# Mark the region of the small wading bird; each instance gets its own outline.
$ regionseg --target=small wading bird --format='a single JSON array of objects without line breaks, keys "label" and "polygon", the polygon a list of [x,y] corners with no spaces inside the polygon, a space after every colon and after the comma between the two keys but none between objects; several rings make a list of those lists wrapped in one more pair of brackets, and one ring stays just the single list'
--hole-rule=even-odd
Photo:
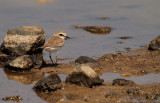
[{"label": "small wading bird", "polygon": [[[40,48],[45,48],[43,49],[47,51],[48,53],[49,51],[49,56],[51,61],[53,65],[57,63],[57,60],[58,52],[64,44],[66,39],[70,39],[69,38],[64,31],[59,31],[57,32],[46,41],[45,44]],[[54,63],[51,56],[51,53],[54,53],[52,52],[56,52],[56,56],[55,61]]]}]

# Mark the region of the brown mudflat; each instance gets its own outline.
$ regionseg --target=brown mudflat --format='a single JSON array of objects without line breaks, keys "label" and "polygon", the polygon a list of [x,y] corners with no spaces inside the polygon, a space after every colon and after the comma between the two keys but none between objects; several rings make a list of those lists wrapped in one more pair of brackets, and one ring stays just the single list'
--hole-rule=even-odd
[{"label": "brown mudflat", "polygon": [[[160,83],[144,84],[141,85],[137,84],[130,86],[125,85],[123,86],[114,86],[113,87],[112,82],[104,82],[102,86],[96,86],[91,88],[63,83],[62,83],[64,88],[60,90],[58,90],[54,92],[48,93],[36,92],[37,94],[42,100],[53,103],[56,102],[61,103],[65,102],[82,103],[86,102],[87,103],[116,103],[114,102],[123,103],[127,103],[142,102],[140,103],[155,102],[155,103],[159,100],[160,94]],[[135,76],[140,76],[145,75],[152,72],[157,74],[160,70],[160,56],[159,52],[155,51],[148,51],[147,48],[149,47],[145,47],[140,49],[132,51],[127,52],[125,55],[119,54],[121,53],[113,54],[105,54],[104,56],[97,58],[96,62],[97,61],[101,67],[100,68],[94,67],[93,67],[96,72],[100,75],[106,72],[111,72],[122,73],[122,77],[126,77],[126,78],[134,75]],[[41,72],[52,74],[54,73],[59,74],[69,74],[72,70],[74,67],[74,61],[71,62],[67,64],[59,64],[58,66],[54,67],[45,67],[41,69]],[[50,63],[49,61],[46,63]],[[36,71],[35,69],[32,71]]]}]

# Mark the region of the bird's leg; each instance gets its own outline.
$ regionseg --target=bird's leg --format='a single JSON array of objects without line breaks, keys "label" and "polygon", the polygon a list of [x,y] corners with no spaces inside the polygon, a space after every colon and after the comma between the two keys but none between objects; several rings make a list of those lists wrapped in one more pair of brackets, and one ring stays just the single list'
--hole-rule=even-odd
[{"label": "bird's leg", "polygon": [[58,51],[56,53],[55,64],[57,63]]},{"label": "bird's leg", "polygon": [[51,52],[49,52],[49,56],[52,63],[54,66],[54,63],[51,56]]}]

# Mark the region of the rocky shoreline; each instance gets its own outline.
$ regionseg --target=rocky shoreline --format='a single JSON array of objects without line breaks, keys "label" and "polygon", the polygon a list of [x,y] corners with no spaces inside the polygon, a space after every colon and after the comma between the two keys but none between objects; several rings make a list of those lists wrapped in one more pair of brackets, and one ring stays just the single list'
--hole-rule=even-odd
[{"label": "rocky shoreline", "polygon": [[[90,103],[111,103],[136,103],[134,102],[146,103],[150,102],[156,103],[160,102],[160,83],[149,84],[139,85],[133,81],[125,79],[118,78],[110,82],[105,82],[99,76],[106,72],[122,73],[124,77],[131,76],[138,76],[145,75],[152,72],[155,73],[159,73],[160,69],[160,55],[159,51],[160,45],[160,37],[155,38],[149,45],[139,49],[127,52],[126,54],[116,53],[118,54],[106,54],[96,59],[94,59],[85,56],[81,56],[75,60],[68,63],[61,63],[55,66],[49,65],[51,61],[43,60],[42,49],[38,47],[43,46],[45,39],[45,35],[43,29],[34,26],[30,27],[24,27],[24,26],[17,29],[9,30],[1,46],[0,59],[1,65],[4,69],[5,73],[12,78],[24,84],[35,84],[34,89],[36,93],[41,99],[51,103],[62,103],[66,102],[81,103],[85,102]],[[27,38],[27,34],[35,37],[30,41],[26,41],[20,38]],[[67,76],[63,82],[59,77],[58,74],[66,74]],[[29,46],[25,46],[25,42],[30,44],[33,39],[36,41]],[[22,77],[27,79],[23,81],[20,79],[17,79]],[[50,75],[47,77],[43,76],[46,73]],[[26,69],[28,71],[22,71]],[[18,40],[15,39],[19,38]]]}]

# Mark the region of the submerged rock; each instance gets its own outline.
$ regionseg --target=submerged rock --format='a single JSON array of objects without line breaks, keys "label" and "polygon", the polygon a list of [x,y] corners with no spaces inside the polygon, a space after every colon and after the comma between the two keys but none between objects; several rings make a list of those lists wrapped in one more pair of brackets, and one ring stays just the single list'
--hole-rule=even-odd
[{"label": "submerged rock", "polygon": [[39,91],[45,92],[52,91],[57,91],[55,90],[60,89],[64,86],[61,84],[61,80],[60,77],[56,74],[52,74],[48,76],[41,80],[37,82],[33,88],[34,90]]},{"label": "submerged rock", "polygon": [[119,79],[115,79],[112,81],[112,85],[117,86],[115,85],[124,86],[129,85],[130,86],[135,85],[135,82],[134,82],[130,80],[123,79],[117,78]]},{"label": "submerged rock", "polygon": [[85,64],[81,64],[83,65],[76,66],[73,70],[72,73],[68,75],[65,81],[67,83],[75,84],[79,85],[83,85],[89,87],[95,86],[98,85],[102,85],[103,80],[99,78],[99,77],[95,71],[89,66]]},{"label": "submerged rock", "polygon": [[98,26],[84,26],[74,25],[74,27],[78,29],[82,29],[91,33],[96,34],[109,34],[111,32],[112,28],[110,27],[104,26],[106,27]]},{"label": "submerged rock", "polygon": [[158,36],[158,37],[151,41],[149,45],[148,50],[156,50],[160,51],[160,36]]},{"label": "submerged rock", "polygon": [[[37,26],[23,26],[16,29],[12,29],[8,30],[7,34],[2,43],[0,48],[1,54],[0,52],[0,57],[3,57],[1,61],[0,62],[4,62],[4,65],[8,67],[19,69],[29,69],[37,64],[39,68],[42,64],[43,60],[42,50],[40,47],[44,44],[45,40],[45,36],[44,31],[43,29]],[[5,54],[6,56],[3,55]]]}]

